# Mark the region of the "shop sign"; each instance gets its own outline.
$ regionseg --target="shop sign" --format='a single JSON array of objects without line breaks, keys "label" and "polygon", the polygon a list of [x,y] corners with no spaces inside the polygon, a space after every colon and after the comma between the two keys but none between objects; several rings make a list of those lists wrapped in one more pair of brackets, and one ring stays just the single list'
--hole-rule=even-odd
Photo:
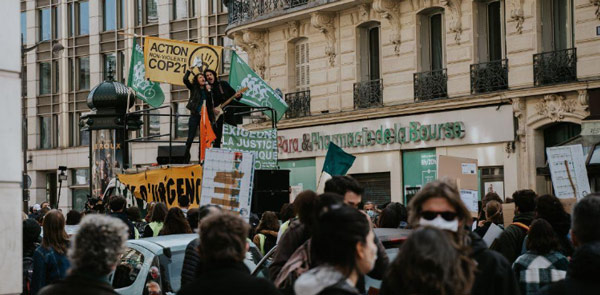
[{"label": "shop sign", "polygon": [[514,126],[510,104],[498,107],[490,107],[438,113],[399,117],[305,128],[279,131],[277,142],[280,158],[287,158],[317,156],[323,156],[326,152],[331,141],[348,152],[370,152],[382,150],[424,148],[439,146],[446,146],[510,141],[514,140]]}]

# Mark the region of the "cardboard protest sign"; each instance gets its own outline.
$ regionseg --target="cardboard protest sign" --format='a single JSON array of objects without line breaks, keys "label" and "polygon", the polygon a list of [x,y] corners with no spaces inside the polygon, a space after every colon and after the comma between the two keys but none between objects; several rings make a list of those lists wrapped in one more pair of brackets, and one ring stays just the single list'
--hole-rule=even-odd
[{"label": "cardboard protest sign", "polygon": [[478,210],[478,176],[477,159],[472,159],[462,158],[440,155],[438,161],[438,179],[448,178],[456,182],[457,187],[460,193],[461,198],[473,216],[477,216]]},{"label": "cardboard protest sign", "polygon": [[582,145],[577,145],[550,147],[546,149],[547,156],[554,190],[557,197],[563,199],[575,198],[578,200],[591,192],[590,186],[587,173]]},{"label": "cardboard protest sign", "polygon": [[505,228],[512,223],[514,218],[515,212],[515,203],[504,203],[506,204],[502,204],[502,210],[504,222],[504,226]]},{"label": "cardboard protest sign", "polygon": [[178,195],[188,195],[190,199],[190,207],[198,207],[200,199],[202,176],[202,167],[199,165],[191,165],[193,166],[162,168],[143,172],[135,174],[122,174],[118,175],[119,181],[126,185],[129,191],[133,193],[136,198],[141,199],[147,202],[161,202],[166,204],[168,208],[180,206],[178,205]]},{"label": "cardboard protest sign", "polygon": [[249,152],[229,151],[230,150],[212,148],[206,150],[206,157],[203,170],[202,191],[200,205],[212,204],[221,206],[224,209],[239,213],[244,219],[248,220],[249,218],[252,199],[252,189],[254,174],[254,154]]},{"label": "cardboard protest sign", "polygon": [[178,85],[184,85],[183,78],[187,70],[196,67],[203,73],[207,68],[218,72],[223,47],[217,46],[165,39],[153,37],[146,37],[144,44],[144,54],[146,77],[152,81],[161,82]]},{"label": "cardboard protest sign", "polygon": [[230,150],[251,152],[254,154],[255,162],[255,169],[277,169],[277,129],[271,129],[256,131],[250,131],[230,125],[224,123],[223,128],[223,133],[222,148]]}]

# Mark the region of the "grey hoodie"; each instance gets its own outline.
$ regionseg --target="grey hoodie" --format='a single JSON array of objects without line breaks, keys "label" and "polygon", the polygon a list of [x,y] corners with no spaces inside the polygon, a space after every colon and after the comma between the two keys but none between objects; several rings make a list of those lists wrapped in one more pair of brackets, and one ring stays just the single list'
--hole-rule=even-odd
[{"label": "grey hoodie", "polygon": [[319,294],[324,290],[328,288],[332,291],[331,289],[335,289],[334,294],[361,294],[354,286],[353,287],[345,276],[333,267],[328,265],[323,265],[310,270],[299,277],[294,285],[294,290],[296,295],[315,295]]}]

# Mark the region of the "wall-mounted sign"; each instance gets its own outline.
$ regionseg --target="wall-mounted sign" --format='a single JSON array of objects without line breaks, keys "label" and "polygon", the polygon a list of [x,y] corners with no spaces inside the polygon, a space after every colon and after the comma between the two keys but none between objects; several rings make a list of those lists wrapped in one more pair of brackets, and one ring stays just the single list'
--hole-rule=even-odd
[{"label": "wall-mounted sign", "polygon": [[279,130],[278,145],[279,159],[321,156],[325,155],[330,141],[351,153],[359,153],[403,149],[414,149],[435,147],[513,141],[514,137],[514,126],[512,109],[511,105],[503,105],[490,107],[397,117],[295,129]]}]

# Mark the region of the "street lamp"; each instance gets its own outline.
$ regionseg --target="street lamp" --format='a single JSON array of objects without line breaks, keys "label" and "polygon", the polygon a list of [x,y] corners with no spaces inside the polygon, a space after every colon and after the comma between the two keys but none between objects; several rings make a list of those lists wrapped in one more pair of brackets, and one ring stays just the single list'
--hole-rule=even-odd
[{"label": "street lamp", "polygon": [[59,172],[58,177],[59,184],[58,197],[56,208],[58,209],[59,208],[61,192],[62,188],[62,182],[67,180],[68,178],[66,173],[67,167],[65,166],[59,166],[58,168]]},{"label": "street lamp", "polygon": [[[22,192],[24,211],[28,213],[29,191],[29,187],[31,181],[28,175],[27,164],[32,161],[27,159],[27,153],[28,148],[27,129],[27,115],[24,111],[22,121],[22,142],[23,164],[23,173],[22,178],[23,184],[22,186],[23,192]],[[23,42],[23,39],[21,39],[21,60],[22,64],[21,69],[21,78],[23,81],[23,74],[25,70],[25,64],[24,59],[26,53],[38,47],[43,42],[39,42],[32,46],[27,48]],[[52,54],[55,55],[59,54],[64,50],[64,46],[61,43],[57,42],[52,45]],[[26,185],[27,182],[29,185]]]}]

